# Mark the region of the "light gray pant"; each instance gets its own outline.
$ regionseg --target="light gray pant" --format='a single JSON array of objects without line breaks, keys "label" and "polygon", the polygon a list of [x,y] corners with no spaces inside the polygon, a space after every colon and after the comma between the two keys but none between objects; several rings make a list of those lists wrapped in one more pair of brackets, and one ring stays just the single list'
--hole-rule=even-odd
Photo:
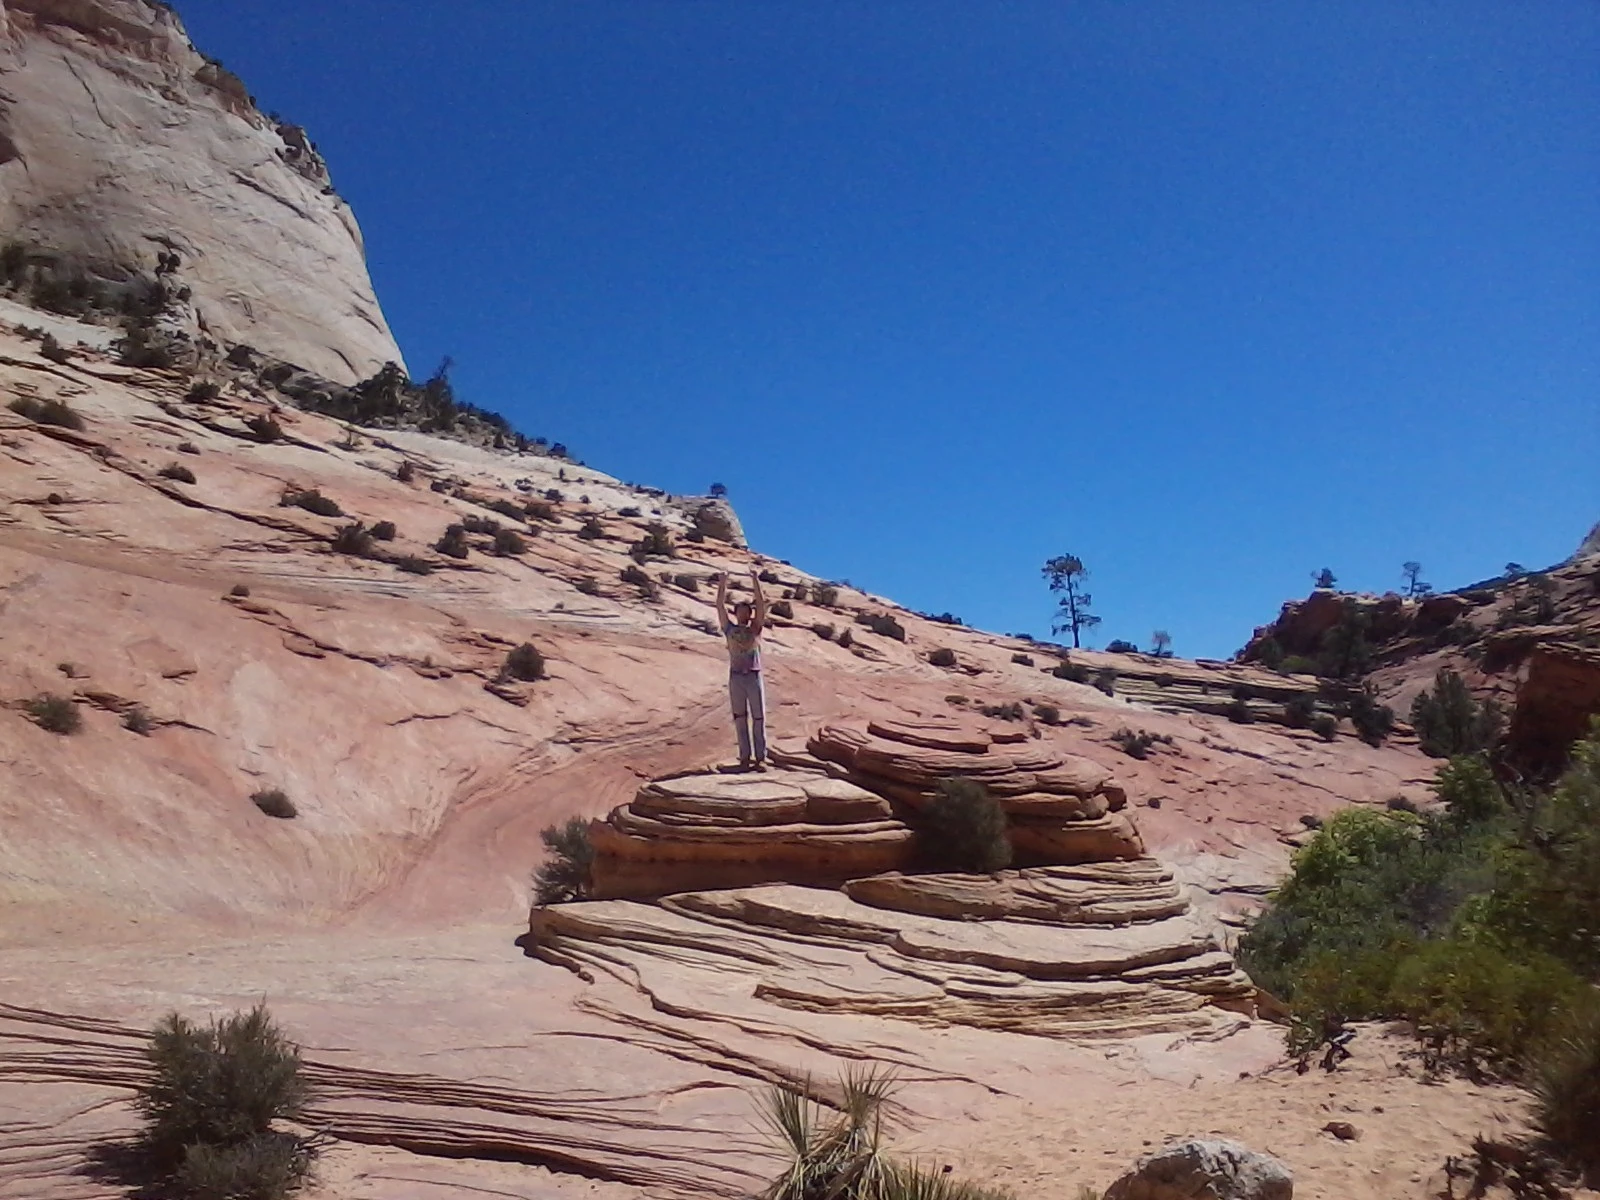
[{"label": "light gray pant", "polygon": [[[764,761],[767,755],[765,728],[765,699],[763,677],[760,671],[745,673],[729,673],[729,692],[741,761]],[[754,749],[752,754],[752,724],[754,728]]]}]

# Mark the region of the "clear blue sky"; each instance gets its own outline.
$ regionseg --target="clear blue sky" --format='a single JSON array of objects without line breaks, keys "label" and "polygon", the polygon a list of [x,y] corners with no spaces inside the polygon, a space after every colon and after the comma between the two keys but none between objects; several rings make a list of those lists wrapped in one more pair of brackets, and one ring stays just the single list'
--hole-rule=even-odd
[{"label": "clear blue sky", "polygon": [[1047,634],[1051,606],[1038,572],[1046,557],[1072,551],[1089,564],[1103,640],[1170,629],[1178,654],[1226,656],[1326,564],[1350,587],[1385,589],[1412,558],[1440,588],[1566,557],[1600,511],[1600,4],[1545,2],[1236,3],[942,0],[457,0],[179,0],[196,43],[242,75],[262,104],[308,126],[363,225],[377,290],[415,375],[453,355],[459,393],[619,477],[687,493],[725,482],[758,550],[985,628]]}]

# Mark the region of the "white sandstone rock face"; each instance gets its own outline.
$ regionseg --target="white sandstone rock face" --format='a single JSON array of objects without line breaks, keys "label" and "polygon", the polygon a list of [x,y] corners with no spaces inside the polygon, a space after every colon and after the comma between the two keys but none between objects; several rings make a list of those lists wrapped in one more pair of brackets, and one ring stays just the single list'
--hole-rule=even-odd
[{"label": "white sandstone rock face", "polygon": [[1105,1200],[1293,1200],[1293,1180],[1290,1171],[1280,1160],[1231,1141],[1196,1139],[1168,1146],[1140,1160],[1133,1170],[1115,1182],[1105,1193]]},{"label": "white sandstone rock face", "polygon": [[6,238],[80,262],[108,278],[155,270],[159,255],[177,252],[180,264],[168,279],[189,291],[198,331],[225,345],[244,342],[339,382],[353,382],[401,356],[376,299],[366,267],[361,234],[349,206],[332,190],[325,165],[300,128],[276,125],[256,110],[242,82],[198,53],[172,10],[141,0],[0,0],[0,225]]}]

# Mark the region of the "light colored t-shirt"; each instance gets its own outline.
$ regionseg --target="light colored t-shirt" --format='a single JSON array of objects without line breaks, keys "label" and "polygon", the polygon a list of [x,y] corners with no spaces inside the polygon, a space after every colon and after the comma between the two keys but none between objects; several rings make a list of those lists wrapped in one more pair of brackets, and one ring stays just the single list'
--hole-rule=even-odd
[{"label": "light colored t-shirt", "polygon": [[748,625],[741,626],[730,622],[724,625],[723,630],[729,653],[730,673],[737,674],[759,673],[761,669],[759,634]]}]

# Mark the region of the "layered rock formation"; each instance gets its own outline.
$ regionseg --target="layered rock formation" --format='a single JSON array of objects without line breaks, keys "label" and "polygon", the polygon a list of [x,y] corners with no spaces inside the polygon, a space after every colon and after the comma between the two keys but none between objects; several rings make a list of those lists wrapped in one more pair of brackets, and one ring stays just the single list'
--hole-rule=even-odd
[{"label": "layered rock formation", "polygon": [[341,383],[369,375],[385,361],[403,361],[369,282],[360,230],[349,207],[334,191],[325,165],[303,129],[263,116],[239,79],[197,51],[170,7],[144,0],[3,0],[0,14],[0,222],[25,258],[21,271],[47,271],[61,286],[120,285],[160,274],[174,303],[168,316],[193,337],[227,345],[247,343]]},{"label": "layered rock formation", "polygon": [[[594,900],[531,910],[528,947],[543,959],[578,970],[589,980],[620,965],[645,976],[659,957],[703,956],[748,976],[755,997],[777,1006],[811,1011],[868,1013],[935,1025],[962,1025],[1047,1036],[1118,1035],[1219,1028],[1233,1020],[1221,1011],[1253,1012],[1254,988],[1194,917],[1170,872],[1148,857],[1125,812],[1126,795],[1106,768],[1040,745],[1016,730],[988,730],[955,720],[906,716],[823,726],[806,746],[777,752],[787,768],[767,775],[688,774],[646,783],[631,801],[591,825]],[[918,814],[948,777],[980,780],[1007,812],[1013,846],[1026,867],[989,876],[910,873],[919,862]]]}]

